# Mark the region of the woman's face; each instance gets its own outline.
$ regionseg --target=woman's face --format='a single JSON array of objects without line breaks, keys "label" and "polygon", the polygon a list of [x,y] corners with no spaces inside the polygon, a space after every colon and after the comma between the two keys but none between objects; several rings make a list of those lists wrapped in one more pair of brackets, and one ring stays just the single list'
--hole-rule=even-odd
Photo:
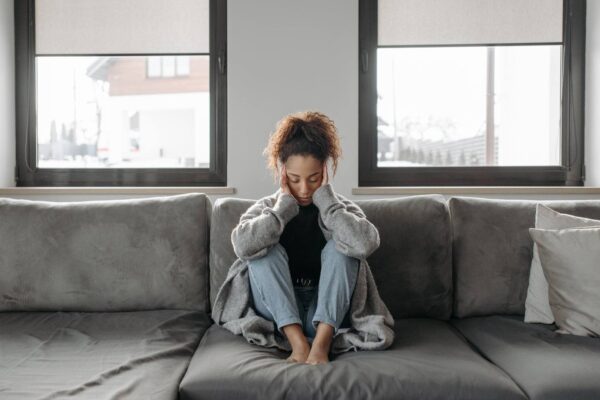
[{"label": "woman's face", "polygon": [[320,186],[322,179],[322,170],[323,164],[318,160],[312,156],[291,155],[285,163],[287,172],[288,185],[292,194],[296,199],[300,205],[309,205],[312,201],[312,195]]}]

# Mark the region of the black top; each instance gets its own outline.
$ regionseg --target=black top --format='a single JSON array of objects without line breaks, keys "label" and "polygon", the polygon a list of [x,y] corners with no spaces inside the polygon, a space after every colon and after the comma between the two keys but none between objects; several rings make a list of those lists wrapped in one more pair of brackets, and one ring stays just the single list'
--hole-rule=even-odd
[{"label": "black top", "polygon": [[321,252],[327,242],[318,224],[318,219],[319,209],[313,202],[308,205],[299,205],[299,213],[287,223],[280,238],[280,242],[287,252],[292,280],[294,286],[317,286],[319,279],[321,268]]}]

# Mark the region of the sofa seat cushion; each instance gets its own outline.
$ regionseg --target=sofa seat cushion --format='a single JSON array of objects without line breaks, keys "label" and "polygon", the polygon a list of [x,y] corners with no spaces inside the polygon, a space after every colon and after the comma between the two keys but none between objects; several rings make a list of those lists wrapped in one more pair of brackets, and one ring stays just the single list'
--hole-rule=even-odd
[{"label": "sofa seat cushion", "polygon": [[76,398],[97,399],[177,399],[178,385],[203,334],[212,322],[206,313],[194,311],[157,310],[150,311],[105,313],[53,312],[0,312],[0,399]]},{"label": "sofa seat cushion", "polygon": [[248,343],[242,336],[236,335],[217,325],[211,326],[203,337],[180,386],[180,398],[185,400],[194,399],[348,399],[417,399],[441,398],[448,399],[521,399],[526,398],[520,389],[505,373],[472,350],[466,341],[446,322],[430,319],[405,319],[396,321],[396,340],[390,348],[382,351],[353,351],[331,356],[329,363],[316,365],[289,363],[284,360],[290,353]]},{"label": "sofa seat cushion", "polygon": [[523,323],[523,316],[490,316],[455,320],[451,322],[483,355],[501,368],[524,390],[531,399],[597,399],[600,392],[600,339],[555,333],[556,325],[534,324]]}]

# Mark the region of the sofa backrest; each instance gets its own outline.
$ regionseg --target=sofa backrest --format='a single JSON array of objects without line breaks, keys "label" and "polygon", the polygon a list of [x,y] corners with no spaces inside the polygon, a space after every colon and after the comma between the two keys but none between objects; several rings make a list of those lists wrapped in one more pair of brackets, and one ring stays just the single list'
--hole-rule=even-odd
[{"label": "sofa backrest", "polygon": [[233,230],[238,223],[241,216],[256,200],[229,197],[217,198],[213,205],[212,212],[210,232],[209,269],[210,273],[210,297],[211,311],[215,299],[219,289],[223,283],[232,264],[236,261],[237,257],[234,252],[231,240],[231,235]]},{"label": "sofa backrest", "polygon": [[208,312],[208,236],[210,220],[210,201],[205,194],[186,194],[173,196],[137,199],[63,203],[9,199],[0,199],[0,311],[126,311],[164,309],[188,309]]},{"label": "sofa backrest", "polygon": [[[449,215],[444,197],[440,195],[422,195],[395,199],[360,200],[355,202],[364,212],[368,219],[378,228],[380,235],[380,246],[367,260],[370,266],[381,297],[395,318],[416,317],[429,317],[441,319],[449,319],[452,309],[452,288],[451,235]],[[232,198],[220,198],[214,202],[211,229],[210,252],[211,305],[213,304],[218,290],[225,279],[229,268],[236,259],[231,242],[231,233],[239,221],[240,217],[256,200]]]},{"label": "sofa backrest", "polygon": [[448,202],[453,230],[454,303],[453,315],[460,318],[465,317],[498,314],[524,314],[533,245],[528,229],[535,226],[536,203],[541,203],[559,212],[600,220],[600,200],[572,200],[568,201],[548,200],[544,201],[491,199],[458,196],[450,198]]},{"label": "sofa backrest", "polygon": [[377,228],[380,234],[380,247],[372,254],[368,260],[381,297],[395,318],[426,317],[441,319],[450,319],[453,299],[452,286],[452,244],[450,219],[445,199],[442,195],[417,195],[392,199],[359,200],[355,202],[364,212],[367,217]]}]

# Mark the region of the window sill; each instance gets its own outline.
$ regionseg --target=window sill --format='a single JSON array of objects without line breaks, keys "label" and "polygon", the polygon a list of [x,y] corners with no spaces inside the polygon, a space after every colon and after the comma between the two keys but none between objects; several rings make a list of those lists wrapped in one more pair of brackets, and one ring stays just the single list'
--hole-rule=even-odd
[{"label": "window sill", "polygon": [[94,195],[99,194],[122,195],[172,195],[190,193],[204,193],[208,195],[226,195],[235,193],[235,188],[231,187],[0,187],[0,196],[25,195],[68,194],[66,195],[78,194],[90,194]]},{"label": "window sill", "polygon": [[555,194],[600,194],[600,187],[587,186],[421,186],[407,186],[405,187],[360,187],[352,188],[352,195],[409,195],[432,194],[455,195],[486,194]]}]

